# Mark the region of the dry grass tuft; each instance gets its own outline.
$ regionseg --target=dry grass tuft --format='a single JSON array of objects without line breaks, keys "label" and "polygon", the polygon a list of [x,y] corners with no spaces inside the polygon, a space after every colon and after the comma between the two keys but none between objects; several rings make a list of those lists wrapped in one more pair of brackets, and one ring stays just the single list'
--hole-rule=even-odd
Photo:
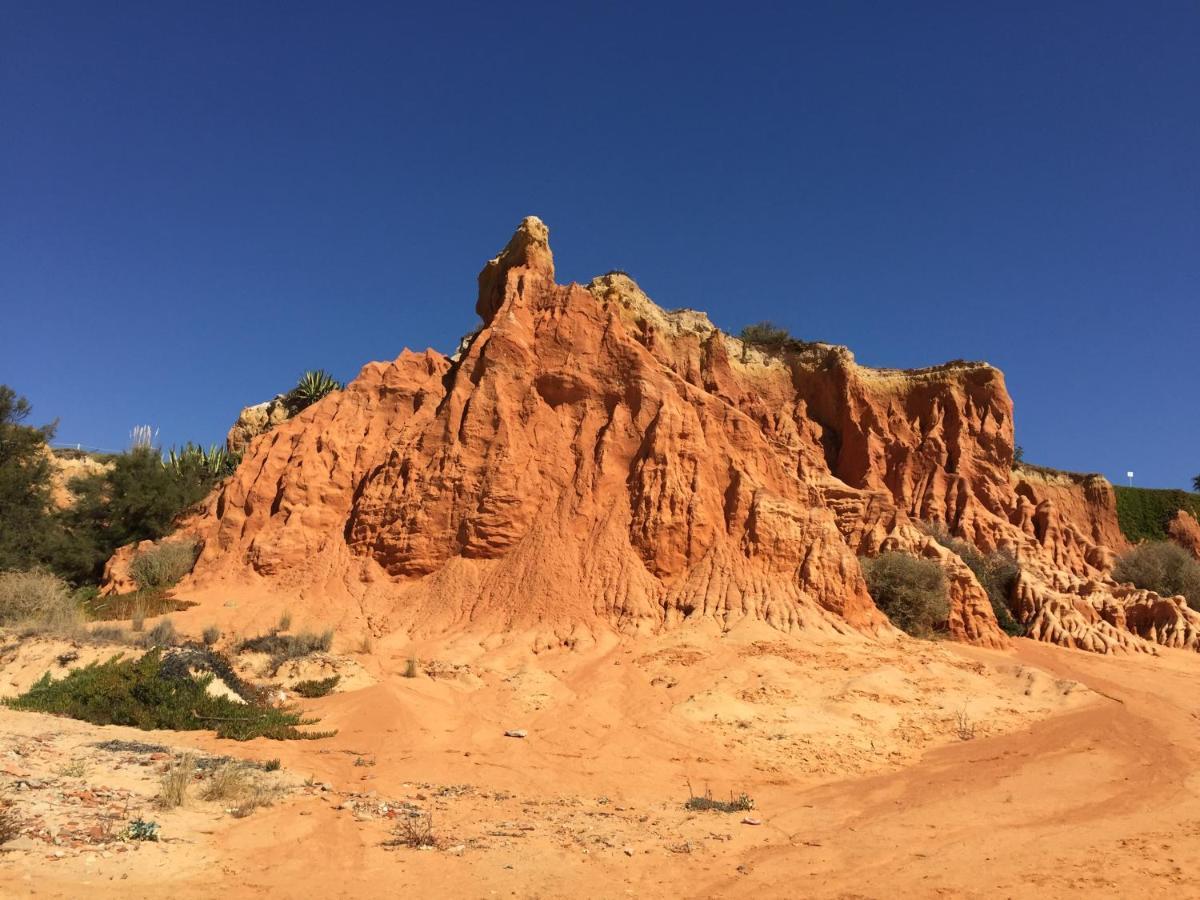
[{"label": "dry grass tuft", "polygon": [[425,848],[437,848],[438,842],[433,827],[432,813],[428,811],[417,815],[408,815],[398,821],[392,833],[393,837],[388,845],[395,846],[405,846],[416,849]]},{"label": "dry grass tuft", "polygon": [[239,819],[248,816],[258,808],[272,805],[280,792],[278,788],[262,779],[258,770],[245,764],[230,762],[216,769],[206,783],[201,795],[203,800],[227,803],[231,814]]},{"label": "dry grass tuft", "polygon": [[194,754],[186,754],[177,758],[169,765],[160,782],[160,791],[156,799],[157,805],[162,809],[167,810],[176,808],[185,804],[187,799],[187,790],[194,776],[196,768],[196,762]]}]

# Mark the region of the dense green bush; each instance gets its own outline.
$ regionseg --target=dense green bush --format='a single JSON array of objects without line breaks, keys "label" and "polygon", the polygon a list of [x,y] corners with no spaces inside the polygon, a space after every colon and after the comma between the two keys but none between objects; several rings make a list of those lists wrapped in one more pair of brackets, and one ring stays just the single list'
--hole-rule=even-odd
[{"label": "dense green bush", "polygon": [[179,515],[203,499],[219,480],[202,466],[187,465],[177,468],[165,464],[158,450],[146,447],[139,447],[114,458],[112,469],[107,472],[75,478],[71,484],[77,501],[61,515],[64,536],[53,564],[55,569],[76,584],[99,580],[105,562],[117,548],[128,543],[160,539],[171,532]]},{"label": "dense green bush", "polygon": [[741,330],[739,337],[743,342],[760,348],[769,352],[781,352],[793,338],[786,329],[779,327],[768,321],[764,321],[746,326]]},{"label": "dense green bush", "polygon": [[101,725],[114,724],[148,729],[213,730],[221,737],[244,740],[260,737],[275,739],[308,739],[329,736],[328,732],[302,732],[298,728],[315,723],[295,711],[233,701],[230,697],[208,694],[207,687],[214,677],[209,673],[198,678],[164,666],[160,650],[152,650],[136,660],[117,657],[74,670],[57,682],[47,672],[28,692],[6,702],[14,709],[55,713]]},{"label": "dense green bush", "polygon": [[336,675],[317,680],[307,680],[296,683],[293,687],[294,692],[302,697],[311,699],[326,696],[332,692],[340,680],[340,676]]},{"label": "dense green bush", "polygon": [[195,564],[197,553],[197,543],[193,538],[167,541],[136,554],[130,562],[130,574],[140,589],[149,591],[170,588],[191,571]]},{"label": "dense green bush", "polygon": [[876,558],[862,558],[860,561],[870,594],[875,603],[897,627],[911,635],[919,637],[930,637],[945,630],[949,611],[946,578],[940,566],[935,560],[920,559],[901,552],[887,552]]},{"label": "dense green bush", "polygon": [[941,544],[959,556],[970,569],[987,594],[999,627],[1009,636],[1025,636],[1026,628],[1014,619],[1009,605],[1020,574],[1020,564],[1012,553],[1002,550],[984,554],[967,541],[953,537],[940,525],[928,526],[929,534]]},{"label": "dense green bush", "polygon": [[0,570],[23,570],[32,568],[45,561],[55,531],[51,502],[51,466],[46,444],[54,435],[55,425],[34,427],[21,424],[31,413],[31,405],[8,386],[0,384]]},{"label": "dense green bush", "polygon": [[1118,520],[1122,533],[1132,542],[1165,540],[1167,536],[1167,525],[1177,512],[1182,509],[1200,519],[1200,495],[1181,490],[1139,488],[1115,485]]},{"label": "dense green bush", "polygon": [[1130,583],[1139,588],[1156,592],[1161,596],[1183,595],[1191,608],[1200,611],[1200,562],[1193,558],[1188,551],[1176,544],[1166,541],[1151,541],[1136,546],[1120,557],[1112,572],[1114,580],[1124,583]]}]

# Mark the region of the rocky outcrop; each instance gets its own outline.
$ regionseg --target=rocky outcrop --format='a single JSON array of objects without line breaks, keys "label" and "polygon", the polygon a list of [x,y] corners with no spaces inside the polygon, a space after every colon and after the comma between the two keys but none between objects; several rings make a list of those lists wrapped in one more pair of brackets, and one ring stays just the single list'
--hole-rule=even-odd
[{"label": "rocky outcrop", "polygon": [[1187,550],[1196,558],[1200,560],[1200,526],[1195,517],[1186,510],[1181,509],[1177,511],[1170,521],[1167,526],[1167,533],[1172,540]]},{"label": "rocky outcrop", "polygon": [[243,453],[253,439],[264,433],[292,416],[284,395],[278,395],[271,400],[245,407],[227,434],[226,445],[228,452],[232,454]]},{"label": "rocky outcrop", "polygon": [[74,505],[77,499],[75,492],[71,489],[71,483],[76,479],[103,474],[113,469],[113,463],[103,457],[79,450],[62,449],[52,450],[46,447],[46,454],[50,464],[51,486],[51,500],[56,508],[65,509]]},{"label": "rocky outcrop", "polygon": [[1020,557],[1024,572],[1014,606],[1042,638],[1102,650],[1149,648],[1151,641],[1195,646],[1196,616],[1172,619],[1159,597],[1124,592],[1105,577],[1113,550],[1107,522],[1091,521],[1104,507],[1103,489],[1013,476],[1013,409],[1001,372],[983,363],[958,362],[911,371],[862,368],[844,347],[815,343],[768,354],[717,330],[702,312],[661,310],[626,276],[613,272],[586,285],[556,285],[547,228],[531,217],[480,274],[476,309],[484,323],[451,359],[429,350],[366,366],[354,381],[248,444],[243,462],[192,526],[205,545],[193,577],[197,587],[237,576],[359,608],[377,623],[413,629],[541,629],[549,640],[569,640],[582,629],[656,630],[699,618],[727,627],[748,616],[785,630],[881,631],[890,628],[868,596],[857,557],[897,548],[934,559],[947,571],[952,604],[949,626],[954,637],[996,647],[1005,644],[986,594],[961,559],[932,539],[920,522],[941,523],[985,550],[1005,549]]}]

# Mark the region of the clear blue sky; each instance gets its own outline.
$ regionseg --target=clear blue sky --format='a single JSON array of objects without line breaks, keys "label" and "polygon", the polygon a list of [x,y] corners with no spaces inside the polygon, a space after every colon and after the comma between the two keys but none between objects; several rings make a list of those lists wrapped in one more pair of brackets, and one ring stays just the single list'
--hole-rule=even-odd
[{"label": "clear blue sky", "polygon": [[474,324],[474,276],[526,213],[549,223],[561,280],[625,268],[661,305],[703,308],[725,329],[771,318],[801,337],[848,344],[864,364],[910,367],[965,356],[1003,367],[1016,403],[1018,440],[1030,461],[1121,478],[1131,468],[1143,486],[1184,486],[1200,469],[1197,350],[1200,333],[1200,6],[1196,2],[664,4],[122,3],[0,2],[0,379],[31,398],[38,420],[60,417],[61,440],[120,449],[134,424],[156,424],[165,443],[219,440],[240,407],[288,388],[304,368],[323,366],[348,379],[368,360],[394,358],[404,346],[450,350]]}]

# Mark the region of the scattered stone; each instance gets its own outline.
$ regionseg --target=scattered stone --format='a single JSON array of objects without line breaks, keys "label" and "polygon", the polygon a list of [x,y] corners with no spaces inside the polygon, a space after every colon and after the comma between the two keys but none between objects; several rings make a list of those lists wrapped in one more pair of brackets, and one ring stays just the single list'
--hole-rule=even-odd
[{"label": "scattered stone", "polygon": [[506,737],[519,738],[525,738],[527,735],[527,731],[523,729],[515,729],[513,730],[506,730],[504,733]]},{"label": "scattered stone", "polygon": [[741,820],[743,824],[754,826],[758,826],[762,824],[762,820],[758,818],[754,817],[747,816]]}]

